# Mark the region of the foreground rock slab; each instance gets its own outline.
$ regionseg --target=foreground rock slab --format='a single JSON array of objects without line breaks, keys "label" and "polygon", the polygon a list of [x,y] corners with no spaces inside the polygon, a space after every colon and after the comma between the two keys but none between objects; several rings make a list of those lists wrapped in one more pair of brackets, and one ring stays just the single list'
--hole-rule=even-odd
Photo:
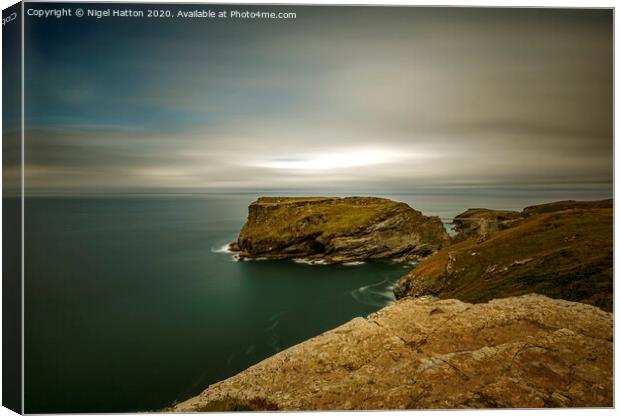
[{"label": "foreground rock slab", "polygon": [[612,375],[612,315],[590,305],[548,298],[540,295],[526,295],[476,304],[427,297],[403,299],[365,318],[358,318],[269,358],[235,376],[211,386],[198,396],[175,406],[172,411],[380,409],[473,408],[612,407]]},{"label": "foreground rock slab", "polygon": [[299,258],[339,262],[374,259],[390,259],[413,260],[427,256],[449,243],[450,239],[439,217],[429,217],[403,203],[382,198],[364,197],[261,197],[250,205],[248,219],[240,232],[237,242],[232,245],[232,249],[238,251],[240,259],[261,257],[274,259]]}]

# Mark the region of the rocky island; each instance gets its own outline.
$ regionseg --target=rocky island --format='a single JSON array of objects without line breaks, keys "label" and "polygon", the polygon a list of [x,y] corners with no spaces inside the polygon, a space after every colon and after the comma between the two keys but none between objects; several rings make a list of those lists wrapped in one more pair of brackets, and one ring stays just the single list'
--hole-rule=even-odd
[{"label": "rocky island", "polygon": [[239,235],[237,242],[231,245],[232,250],[238,251],[240,259],[263,258],[281,259],[292,258],[303,258],[316,261],[339,262],[386,259],[401,260],[417,260],[433,253],[449,243],[450,239],[439,217],[429,217],[403,203],[382,198],[362,197],[261,197],[250,205],[248,218]]},{"label": "rocky island", "polygon": [[261,198],[250,206],[250,214],[235,247],[243,257],[293,258],[301,256],[347,262],[354,259],[427,258],[398,282],[394,289],[398,301],[365,318],[361,317],[277,354],[167,410],[178,411],[399,409],[472,408],[613,407],[613,243],[613,201],[565,201],[529,207],[519,212],[473,208],[454,218],[457,234],[451,241],[437,218],[424,216],[407,205],[379,198]]}]

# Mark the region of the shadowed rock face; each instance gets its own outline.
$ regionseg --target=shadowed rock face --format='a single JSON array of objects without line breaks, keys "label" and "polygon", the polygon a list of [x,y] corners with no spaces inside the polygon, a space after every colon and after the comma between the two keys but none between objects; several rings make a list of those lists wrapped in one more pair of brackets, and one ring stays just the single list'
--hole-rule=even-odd
[{"label": "shadowed rock face", "polygon": [[365,318],[359,318],[273,356],[231,378],[213,385],[199,395],[174,407],[173,411],[202,411],[240,408],[246,410],[302,410],[468,408],[610,407],[613,403],[612,364],[612,315],[590,305],[552,299],[539,295],[528,295],[470,305],[457,300],[440,300],[430,297],[403,299]]},{"label": "shadowed rock face", "polygon": [[[491,299],[533,293],[538,293],[557,298],[588,303],[611,312],[613,304],[613,209],[611,200],[586,202],[564,201],[525,208],[521,213],[476,209],[457,216],[465,223],[456,238],[457,243],[444,248],[422,262],[395,285],[394,292],[396,297],[432,295],[447,299],[455,298],[468,302],[483,302]],[[485,232],[481,232],[482,224],[486,224]],[[467,221],[469,217],[483,220]]]},{"label": "shadowed rock face", "polygon": [[520,213],[513,211],[494,210],[479,208],[472,208],[456,216],[453,220],[454,228],[457,234],[453,240],[454,243],[466,240],[472,238],[486,238],[492,233],[499,230],[509,228],[517,220],[521,218]]},{"label": "shadowed rock face", "polygon": [[300,257],[338,262],[373,259],[388,259],[410,260],[422,258],[436,251],[449,242],[449,237],[438,217],[427,217],[405,204],[381,198],[359,197],[340,198],[332,197],[293,198],[263,197],[250,204],[248,219],[232,249],[239,251],[240,258],[264,257],[280,259]]}]

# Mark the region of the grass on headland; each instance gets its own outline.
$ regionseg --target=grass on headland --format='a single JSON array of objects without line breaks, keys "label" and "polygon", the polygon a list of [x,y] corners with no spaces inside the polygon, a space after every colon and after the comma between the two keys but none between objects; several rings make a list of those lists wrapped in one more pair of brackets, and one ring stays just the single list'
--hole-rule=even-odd
[{"label": "grass on headland", "polygon": [[557,203],[523,210],[528,216],[513,227],[492,233],[485,239],[469,239],[443,249],[435,255],[426,260],[398,283],[402,291],[400,295],[435,295],[441,298],[455,298],[468,302],[485,302],[492,299],[532,293],[539,293],[550,297],[592,304],[608,311],[613,309],[613,210],[610,202],[597,201],[593,203]]}]

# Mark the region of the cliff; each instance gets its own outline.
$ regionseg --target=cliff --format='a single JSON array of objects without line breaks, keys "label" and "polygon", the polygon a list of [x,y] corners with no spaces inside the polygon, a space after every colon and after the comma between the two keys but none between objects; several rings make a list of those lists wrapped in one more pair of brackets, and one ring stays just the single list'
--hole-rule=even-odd
[{"label": "cliff", "polygon": [[609,200],[587,202],[565,201],[529,207],[520,212],[473,208],[454,218],[457,234],[451,246],[439,219],[426,217],[406,205],[379,198],[261,198],[250,206],[249,218],[242,230],[236,247],[244,257],[262,256],[274,258],[305,257],[342,261],[371,258],[415,258],[435,252],[399,281],[394,290],[399,301],[365,318],[359,318],[277,354],[224,381],[214,384],[197,396],[166,410],[180,411],[401,409],[468,408],[613,407],[613,318],[610,312],[613,304],[613,202]]},{"label": "cliff", "polygon": [[613,405],[613,370],[612,315],[590,305],[552,299],[539,295],[528,295],[470,305],[457,300],[440,300],[429,297],[403,299],[364,319],[359,317],[339,327],[279,353],[228,379],[211,386],[199,395],[168,410],[179,411],[278,410],[404,409],[505,407],[512,408],[565,407],[609,407]]},{"label": "cliff", "polygon": [[455,298],[467,302],[484,302],[492,299],[531,293],[543,294],[550,297],[583,302],[598,306],[609,312],[613,309],[613,205],[611,200],[586,202],[564,201],[525,208],[521,213],[506,211],[480,210],[469,210],[455,218],[459,234],[455,237],[456,244],[444,248],[421,263],[398,282],[394,289],[396,297],[433,295],[443,299]]},{"label": "cliff", "polygon": [[248,218],[232,248],[238,252],[240,259],[262,257],[278,259],[293,258],[304,258],[334,262],[342,262],[373,259],[388,259],[410,260],[425,257],[449,243],[450,239],[438,217],[427,217],[403,203],[381,198],[361,197],[298,197],[294,198],[274,197],[261,197],[250,205]]},{"label": "cliff", "polygon": [[455,243],[472,238],[486,238],[492,233],[499,230],[509,228],[514,222],[522,217],[520,213],[513,211],[495,210],[480,208],[472,208],[456,216],[453,220],[454,230],[458,233],[452,241]]}]

